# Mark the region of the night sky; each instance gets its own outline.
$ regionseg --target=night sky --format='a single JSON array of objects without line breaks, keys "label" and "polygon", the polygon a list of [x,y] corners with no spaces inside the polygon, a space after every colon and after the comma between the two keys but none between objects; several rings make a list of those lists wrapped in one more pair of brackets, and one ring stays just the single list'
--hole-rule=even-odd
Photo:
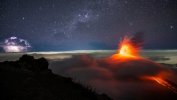
[{"label": "night sky", "polygon": [[0,0],[0,39],[1,45],[7,37],[16,36],[20,38],[28,40],[31,45],[31,51],[48,51],[71,50],[81,50],[104,49],[116,49],[118,42],[125,35],[132,35],[138,32],[144,32],[144,48],[149,49],[177,49],[177,0]]}]

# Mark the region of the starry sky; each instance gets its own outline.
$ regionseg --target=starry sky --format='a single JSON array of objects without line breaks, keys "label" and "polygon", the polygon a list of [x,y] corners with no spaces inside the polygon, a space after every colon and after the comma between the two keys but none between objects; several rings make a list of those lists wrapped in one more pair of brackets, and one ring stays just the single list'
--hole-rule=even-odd
[{"label": "starry sky", "polygon": [[77,50],[107,49],[116,49],[119,41],[123,36],[127,35],[132,35],[138,32],[143,32],[144,38],[144,49],[177,49],[177,0],[0,0],[0,42],[4,41],[7,38],[14,36],[28,40],[32,47],[32,51],[42,51]]}]

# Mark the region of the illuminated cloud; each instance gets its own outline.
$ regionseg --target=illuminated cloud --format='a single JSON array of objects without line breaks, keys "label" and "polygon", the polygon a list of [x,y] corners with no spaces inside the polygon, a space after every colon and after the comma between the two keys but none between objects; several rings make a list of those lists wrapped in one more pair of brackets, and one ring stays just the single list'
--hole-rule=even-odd
[{"label": "illuminated cloud", "polygon": [[28,50],[31,46],[27,40],[23,39],[13,36],[12,37],[5,39],[3,44],[2,47],[3,48],[5,52],[24,52],[28,51]]}]

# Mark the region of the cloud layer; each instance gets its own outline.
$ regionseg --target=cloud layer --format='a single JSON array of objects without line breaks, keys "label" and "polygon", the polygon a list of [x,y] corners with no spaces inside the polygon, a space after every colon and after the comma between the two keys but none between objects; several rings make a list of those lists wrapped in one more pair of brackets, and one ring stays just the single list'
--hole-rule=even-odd
[{"label": "cloud layer", "polygon": [[[70,58],[59,61],[53,61],[50,66],[54,73],[61,74],[72,77],[77,81],[81,82],[82,84],[89,85],[96,89],[97,92],[106,93],[115,99],[124,99],[128,100],[133,98],[136,99],[151,99],[162,94],[164,94],[164,98],[169,96],[173,97],[175,96],[171,91],[166,88],[161,86],[153,81],[143,80],[142,77],[147,76],[155,76],[160,74],[161,73],[171,73],[171,71],[158,64],[146,59],[141,58],[137,59],[126,59],[114,62],[112,62],[109,58],[105,59],[96,59],[87,55],[77,55]],[[171,77],[172,74],[165,74],[164,78],[165,77]]]}]

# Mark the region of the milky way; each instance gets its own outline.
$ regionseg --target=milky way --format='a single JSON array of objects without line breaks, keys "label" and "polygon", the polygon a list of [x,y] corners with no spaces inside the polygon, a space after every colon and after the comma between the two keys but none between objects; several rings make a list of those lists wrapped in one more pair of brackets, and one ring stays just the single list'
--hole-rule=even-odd
[{"label": "milky way", "polygon": [[116,49],[116,44],[120,39],[120,38],[126,34],[133,34],[137,32],[145,32],[145,48],[160,49],[173,49],[177,48],[177,27],[176,29],[177,23],[177,12],[177,1],[175,0],[72,0],[68,1],[62,0],[45,0],[47,1],[39,0],[26,1],[22,0],[0,0],[0,39],[1,43],[5,38],[12,36],[16,36],[24,38],[30,41],[33,46],[33,50],[36,51],[44,50],[47,51],[60,50],[91,49]]}]

